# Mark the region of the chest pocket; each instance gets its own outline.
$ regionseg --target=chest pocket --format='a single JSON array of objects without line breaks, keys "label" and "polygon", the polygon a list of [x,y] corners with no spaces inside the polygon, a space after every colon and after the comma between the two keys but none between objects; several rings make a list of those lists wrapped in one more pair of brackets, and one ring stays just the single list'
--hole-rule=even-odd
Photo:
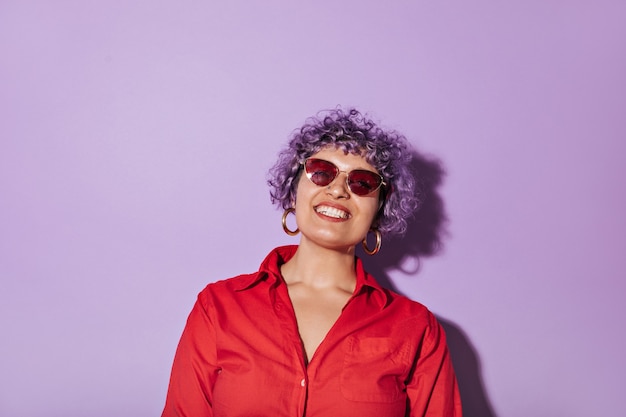
[{"label": "chest pocket", "polygon": [[385,337],[364,337],[352,336],[346,340],[346,353],[340,379],[340,386],[342,394],[347,400],[366,402],[381,402],[388,403],[405,400],[406,396],[404,382],[408,376],[409,366],[410,350],[407,344]]}]

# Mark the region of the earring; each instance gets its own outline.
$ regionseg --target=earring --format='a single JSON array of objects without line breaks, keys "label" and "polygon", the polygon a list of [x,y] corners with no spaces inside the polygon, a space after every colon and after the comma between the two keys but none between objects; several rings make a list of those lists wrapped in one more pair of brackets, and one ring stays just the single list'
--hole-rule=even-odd
[{"label": "earring", "polygon": [[298,234],[299,232],[299,227],[298,229],[297,227],[295,231],[290,230],[287,225],[287,221],[286,221],[288,214],[292,213],[296,213],[294,208],[289,208],[284,211],[282,218],[282,224],[284,232],[290,236],[294,236]]},{"label": "earring", "polygon": [[369,249],[367,245],[367,236],[363,239],[362,244],[364,251],[369,255],[374,255],[379,252],[382,242],[382,236],[379,230],[377,229],[371,229],[370,231],[374,232],[376,237],[376,245],[374,249]]}]

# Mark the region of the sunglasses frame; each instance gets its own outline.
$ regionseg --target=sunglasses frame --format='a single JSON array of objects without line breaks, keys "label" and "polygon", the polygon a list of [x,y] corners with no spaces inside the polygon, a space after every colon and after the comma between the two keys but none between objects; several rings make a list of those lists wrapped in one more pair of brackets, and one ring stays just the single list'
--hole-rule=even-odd
[{"label": "sunglasses frame", "polygon": [[[362,197],[367,196],[375,192],[380,189],[384,189],[387,185],[383,176],[376,172],[365,169],[354,169],[350,171],[342,171],[333,163],[324,159],[312,157],[310,157],[301,162],[305,174],[308,179],[314,184],[320,187],[324,187],[329,185],[342,173],[346,173],[346,185],[350,192],[358,196]],[[380,178],[380,182],[377,187],[366,194],[360,194],[353,191],[350,182],[350,175],[354,172],[366,172]],[[336,172],[335,176],[331,179],[327,185],[320,185],[314,182],[312,179],[314,172],[310,173],[307,170],[307,165],[306,167],[308,161],[321,161],[330,165],[334,167]]]}]

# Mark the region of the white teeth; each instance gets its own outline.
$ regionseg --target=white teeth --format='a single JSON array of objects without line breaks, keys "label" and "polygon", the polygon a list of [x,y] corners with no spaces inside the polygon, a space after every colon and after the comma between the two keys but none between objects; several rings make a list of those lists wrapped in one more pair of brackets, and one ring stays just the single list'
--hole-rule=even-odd
[{"label": "white teeth", "polygon": [[341,219],[346,219],[349,217],[348,213],[342,210],[336,208],[325,206],[320,206],[315,208],[315,211],[330,217]]}]

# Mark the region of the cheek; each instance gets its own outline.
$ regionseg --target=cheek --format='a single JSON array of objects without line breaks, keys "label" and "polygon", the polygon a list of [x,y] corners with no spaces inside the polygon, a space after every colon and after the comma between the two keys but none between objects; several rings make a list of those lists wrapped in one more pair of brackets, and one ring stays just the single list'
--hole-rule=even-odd
[{"label": "cheek", "polygon": [[373,201],[361,206],[360,212],[362,217],[362,224],[367,227],[368,230],[374,225],[377,217],[378,205],[377,201]]},{"label": "cheek", "polygon": [[374,197],[371,197],[367,203],[368,209],[367,207],[368,212],[370,212],[373,217],[377,217],[376,216],[382,206],[382,202],[379,195],[378,195]]},{"label": "cheek", "polygon": [[295,200],[292,205],[297,209],[298,206],[306,206],[308,201],[312,200],[312,195],[317,187],[312,184],[306,177],[301,176],[299,180],[296,183],[294,195]]},{"label": "cheek", "polygon": [[372,224],[375,224],[382,214],[382,209],[385,203],[378,198],[376,198],[373,205],[372,206]]}]

